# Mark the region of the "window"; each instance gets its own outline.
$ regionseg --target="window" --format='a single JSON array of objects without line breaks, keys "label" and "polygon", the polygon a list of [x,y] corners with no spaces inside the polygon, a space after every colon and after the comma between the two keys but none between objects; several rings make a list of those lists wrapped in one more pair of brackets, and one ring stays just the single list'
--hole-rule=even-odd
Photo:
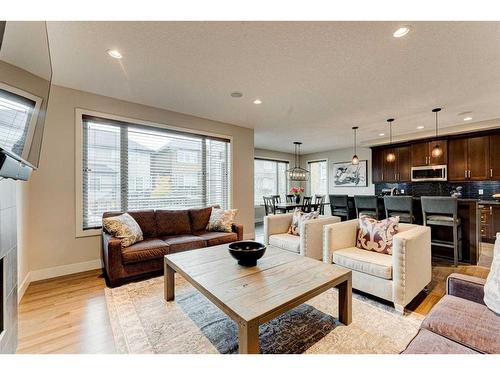
[{"label": "window", "polygon": [[276,195],[283,195],[288,193],[288,187],[286,175],[286,171],[289,165],[288,161],[283,161],[263,159],[254,159],[254,205],[263,205],[263,196]]},{"label": "window", "polygon": [[25,145],[30,145],[35,126],[39,108],[41,103],[41,99],[23,91],[4,84],[0,84],[0,147],[27,159]]},{"label": "window", "polygon": [[318,195],[324,195],[328,194],[327,160],[320,160],[316,161],[312,161],[308,162],[308,168],[310,172],[309,187],[309,193],[311,196]]},{"label": "window", "polygon": [[229,207],[229,159],[230,145],[229,140],[194,134],[83,115],[83,148],[82,157],[83,229],[101,228],[102,212],[115,210],[120,211],[148,209],[175,209],[185,207],[200,207],[218,203],[223,207]]}]

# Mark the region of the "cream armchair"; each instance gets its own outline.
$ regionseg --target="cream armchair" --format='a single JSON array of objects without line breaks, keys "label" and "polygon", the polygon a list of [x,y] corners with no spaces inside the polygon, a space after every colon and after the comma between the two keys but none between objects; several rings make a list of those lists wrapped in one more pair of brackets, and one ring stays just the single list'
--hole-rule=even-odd
[{"label": "cream armchair", "polygon": [[269,215],[264,217],[264,244],[273,246],[309,257],[320,260],[322,259],[323,239],[323,226],[329,224],[340,222],[340,218],[335,216],[320,216],[319,218],[305,221],[301,223],[300,229],[300,236],[293,235],[287,233],[292,221],[293,213]]},{"label": "cream armchair", "polygon": [[399,233],[393,237],[393,250],[391,255],[374,252],[356,248],[356,237],[358,225],[358,219],[324,226],[323,253],[323,262],[336,264],[352,270],[352,287],[356,289],[392,302],[398,312],[404,313],[404,307],[421,291],[430,283],[432,277],[431,258],[431,233],[429,227],[410,224],[399,224]]}]

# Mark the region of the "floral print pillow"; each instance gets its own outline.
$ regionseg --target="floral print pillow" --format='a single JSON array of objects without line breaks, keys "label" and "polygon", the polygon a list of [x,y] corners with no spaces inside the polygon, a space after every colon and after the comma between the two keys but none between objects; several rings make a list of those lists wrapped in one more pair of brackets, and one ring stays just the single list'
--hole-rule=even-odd
[{"label": "floral print pillow", "polygon": [[140,227],[133,217],[126,213],[124,214],[117,216],[105,218],[103,220],[103,225],[104,229],[108,232],[114,237],[121,239],[121,243],[122,247],[127,247],[139,241],[143,240],[143,233]]},{"label": "floral print pillow", "polygon": [[220,232],[232,232],[232,226],[234,222],[234,219],[239,209],[232,209],[226,210],[214,207],[212,209],[208,225],[207,226],[207,231]]},{"label": "floral print pillow", "polygon": [[398,233],[399,217],[391,217],[381,221],[378,221],[368,216],[361,216],[359,219],[359,223],[357,233],[357,238],[356,247],[362,249],[373,251],[385,254],[392,254],[393,236]]},{"label": "floral print pillow", "polygon": [[319,212],[315,211],[308,213],[303,213],[300,208],[296,208],[293,213],[292,222],[291,226],[289,227],[288,234],[292,234],[298,236],[300,236],[300,224],[304,221],[315,219],[319,217]]}]

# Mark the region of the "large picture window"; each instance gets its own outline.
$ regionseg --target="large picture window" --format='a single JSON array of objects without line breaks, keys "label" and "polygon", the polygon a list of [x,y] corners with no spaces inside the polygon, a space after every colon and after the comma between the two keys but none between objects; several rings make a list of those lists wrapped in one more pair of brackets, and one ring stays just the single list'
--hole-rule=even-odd
[{"label": "large picture window", "polygon": [[254,205],[263,205],[263,196],[278,195],[283,195],[288,193],[288,186],[286,176],[286,171],[290,164],[286,161],[263,159],[256,158],[254,161]]},{"label": "large picture window", "polygon": [[174,209],[188,207],[200,207],[219,203],[223,207],[229,207],[230,163],[230,145],[229,140],[130,123],[83,115],[82,183],[83,187],[83,229],[101,228],[102,214],[106,211],[122,211],[146,209]]},{"label": "large picture window", "polygon": [[319,160],[315,161],[308,161],[308,168],[310,172],[309,187],[309,193],[311,196],[318,195],[324,195],[328,194],[328,189],[327,160]]}]

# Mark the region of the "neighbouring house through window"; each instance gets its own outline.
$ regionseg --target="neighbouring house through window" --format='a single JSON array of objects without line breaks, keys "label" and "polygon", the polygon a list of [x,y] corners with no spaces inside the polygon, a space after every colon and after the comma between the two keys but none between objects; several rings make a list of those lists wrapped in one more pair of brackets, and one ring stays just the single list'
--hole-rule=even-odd
[{"label": "neighbouring house through window", "polygon": [[315,161],[308,161],[308,170],[310,171],[309,188],[309,195],[313,196],[316,195],[324,195],[328,194],[328,176],[327,172],[328,166],[327,160],[319,160]]},{"label": "neighbouring house through window", "polygon": [[263,196],[278,195],[284,195],[288,193],[288,185],[286,175],[286,171],[289,166],[289,162],[285,161],[255,158],[254,163],[254,205],[263,205]]},{"label": "neighbouring house through window", "polygon": [[82,179],[83,207],[83,230],[100,228],[103,211],[123,211],[147,209],[174,209],[219,204],[223,207],[229,207],[230,183],[230,140],[188,133],[156,127],[105,119],[105,118],[83,115]]}]

